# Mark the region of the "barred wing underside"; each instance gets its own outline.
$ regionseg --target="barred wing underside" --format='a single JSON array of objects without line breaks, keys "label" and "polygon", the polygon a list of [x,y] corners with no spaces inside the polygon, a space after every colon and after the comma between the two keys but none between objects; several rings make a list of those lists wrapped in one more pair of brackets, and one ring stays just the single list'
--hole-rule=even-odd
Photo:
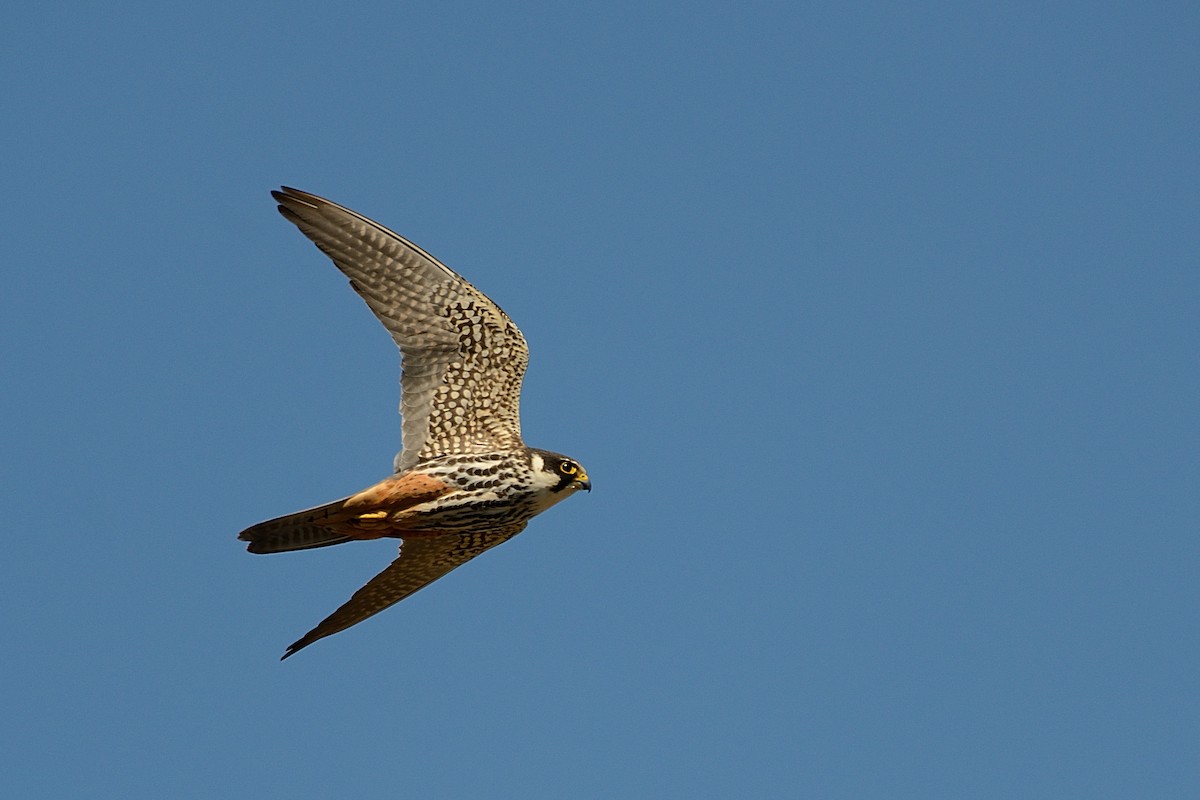
[{"label": "barred wing underside", "polygon": [[478,555],[516,535],[526,526],[522,523],[519,527],[479,534],[451,534],[411,536],[403,541],[398,558],[361,588],[344,604],[298,641],[289,646],[283,657],[285,659],[317,640],[344,630],[400,601]]},{"label": "barred wing underside", "polygon": [[441,454],[471,453],[520,448],[519,395],[529,353],[520,330],[497,305],[449,268],[411,242],[357,213],[312,194],[285,187],[271,194],[278,201],[280,212],[330,257],[389,332],[402,353],[401,405],[402,447],[394,466],[399,473],[423,459]]}]

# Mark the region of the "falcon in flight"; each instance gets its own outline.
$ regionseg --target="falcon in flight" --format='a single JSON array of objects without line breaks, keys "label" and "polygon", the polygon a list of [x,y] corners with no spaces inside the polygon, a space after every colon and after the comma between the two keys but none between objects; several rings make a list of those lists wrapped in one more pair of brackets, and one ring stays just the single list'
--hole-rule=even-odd
[{"label": "falcon in flight", "polygon": [[361,588],[348,601],[287,649],[285,659],[317,640],[339,632],[387,608],[524,529],[531,518],[581,489],[590,491],[590,480],[579,462],[557,453],[525,446],[520,434],[519,395],[529,353],[522,333],[495,303],[424,250],[364,216],[317,196],[285,187],[272,193],[280,213],[328,255],[388,331],[401,352],[402,449],[395,458],[393,475],[349,497],[254,525],[239,534],[251,553],[278,553],[383,537],[402,539],[398,558]]}]

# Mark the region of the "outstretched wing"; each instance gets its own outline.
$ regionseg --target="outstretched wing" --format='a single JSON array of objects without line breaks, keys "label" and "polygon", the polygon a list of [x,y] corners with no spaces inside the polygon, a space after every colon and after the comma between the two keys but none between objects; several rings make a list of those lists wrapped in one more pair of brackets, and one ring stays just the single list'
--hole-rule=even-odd
[{"label": "outstretched wing", "polygon": [[524,523],[516,528],[480,534],[450,534],[411,536],[403,541],[398,558],[361,588],[344,604],[312,630],[289,647],[282,658],[286,659],[317,640],[344,630],[400,601],[478,555],[516,535],[524,528]]},{"label": "outstretched wing", "polygon": [[280,212],[330,257],[389,332],[402,353],[401,405],[403,446],[394,463],[397,473],[409,468],[422,459],[442,454],[483,452],[520,447],[519,394],[529,352],[522,333],[496,304],[435,258],[402,237],[355,212],[317,196],[286,187],[272,193]]}]

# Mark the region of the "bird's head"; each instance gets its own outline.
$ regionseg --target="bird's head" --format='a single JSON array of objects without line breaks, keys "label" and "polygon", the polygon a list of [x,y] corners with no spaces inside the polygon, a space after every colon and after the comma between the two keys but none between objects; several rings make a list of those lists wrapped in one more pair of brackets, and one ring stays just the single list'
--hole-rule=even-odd
[{"label": "bird's head", "polygon": [[531,466],[533,470],[536,484],[544,490],[555,496],[555,501],[580,489],[590,491],[591,487],[590,479],[582,466],[576,461],[560,454],[542,450],[530,450]]}]

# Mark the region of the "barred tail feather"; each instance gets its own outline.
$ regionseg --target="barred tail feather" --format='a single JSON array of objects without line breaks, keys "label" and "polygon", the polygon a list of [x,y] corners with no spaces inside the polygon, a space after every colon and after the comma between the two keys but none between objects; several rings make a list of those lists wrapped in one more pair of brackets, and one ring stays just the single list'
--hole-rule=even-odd
[{"label": "barred tail feather", "polygon": [[263,554],[294,551],[328,546],[350,541],[351,538],[336,532],[323,524],[340,511],[348,498],[344,498],[324,505],[280,517],[251,526],[239,534],[238,539],[249,542],[247,549],[250,553]]}]

